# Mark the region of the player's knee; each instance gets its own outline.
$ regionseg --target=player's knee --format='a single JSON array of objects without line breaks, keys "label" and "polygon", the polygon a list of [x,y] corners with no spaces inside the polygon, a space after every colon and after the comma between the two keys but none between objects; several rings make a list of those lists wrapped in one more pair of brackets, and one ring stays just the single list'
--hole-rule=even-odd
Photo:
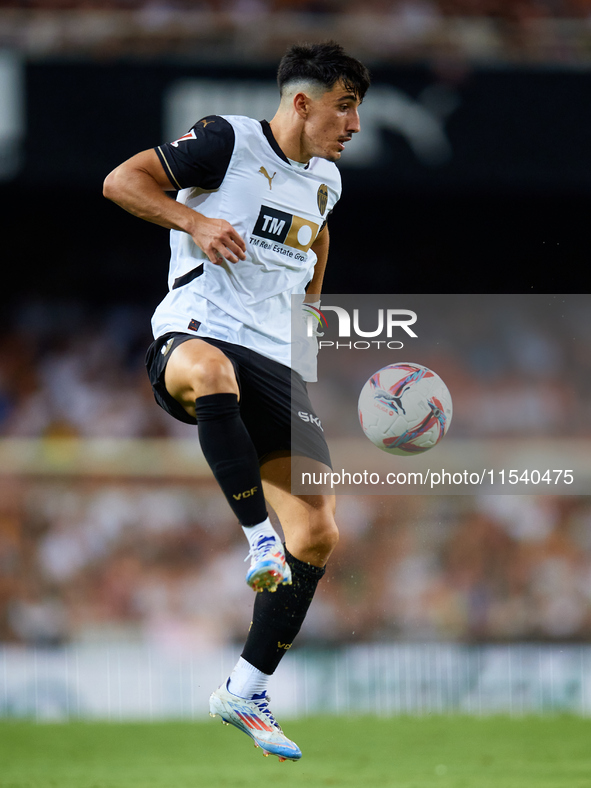
[{"label": "player's knee", "polygon": [[339,540],[339,532],[332,512],[328,510],[323,510],[318,512],[311,518],[310,527],[310,547],[323,557],[326,561],[337,545]]},{"label": "player's knee", "polygon": [[227,358],[207,357],[194,362],[191,368],[190,378],[195,397],[203,396],[216,393],[239,393],[233,366]]}]

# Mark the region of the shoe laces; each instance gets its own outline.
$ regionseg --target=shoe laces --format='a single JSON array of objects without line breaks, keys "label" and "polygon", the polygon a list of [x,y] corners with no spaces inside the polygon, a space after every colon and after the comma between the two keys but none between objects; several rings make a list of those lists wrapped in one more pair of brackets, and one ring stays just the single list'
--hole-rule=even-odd
[{"label": "shoe laces", "polygon": [[277,544],[277,539],[273,536],[269,536],[261,535],[256,544],[250,548],[249,552],[244,560],[248,561],[249,558],[253,558],[255,561],[263,558],[265,554]]},{"label": "shoe laces", "polygon": [[284,733],[275,719],[269,707],[270,701],[270,697],[264,693],[260,695],[253,695],[251,699],[255,704],[261,713],[266,717],[268,721],[282,733]]}]

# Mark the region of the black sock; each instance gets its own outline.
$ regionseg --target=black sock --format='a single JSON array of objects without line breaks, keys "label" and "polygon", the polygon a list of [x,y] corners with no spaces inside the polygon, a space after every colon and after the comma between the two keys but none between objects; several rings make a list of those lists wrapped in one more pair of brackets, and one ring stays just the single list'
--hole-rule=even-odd
[{"label": "black sock", "polygon": [[295,558],[285,549],[286,558],[292,570],[292,585],[280,585],[273,594],[266,591],[256,594],[252,623],[242,655],[245,660],[266,674],[273,674],[281,659],[292,644],[302,625],[319,581],[326,570],[303,562]]},{"label": "black sock", "polygon": [[237,395],[230,393],[220,393],[199,397],[195,403],[196,417],[198,422],[199,438],[203,453],[232,510],[242,525],[247,526],[263,522],[268,516],[261,481],[257,452],[240,416]]}]

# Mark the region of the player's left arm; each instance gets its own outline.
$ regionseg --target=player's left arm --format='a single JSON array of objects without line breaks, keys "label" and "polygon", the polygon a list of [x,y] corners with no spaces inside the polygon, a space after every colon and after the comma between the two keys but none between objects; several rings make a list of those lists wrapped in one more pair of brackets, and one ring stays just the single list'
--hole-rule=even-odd
[{"label": "player's left arm", "polygon": [[304,300],[305,303],[313,303],[319,301],[321,295],[324,276],[328,258],[329,244],[329,236],[328,227],[326,224],[311,245],[311,249],[315,252],[317,259],[314,270],[313,276],[309,284]]}]

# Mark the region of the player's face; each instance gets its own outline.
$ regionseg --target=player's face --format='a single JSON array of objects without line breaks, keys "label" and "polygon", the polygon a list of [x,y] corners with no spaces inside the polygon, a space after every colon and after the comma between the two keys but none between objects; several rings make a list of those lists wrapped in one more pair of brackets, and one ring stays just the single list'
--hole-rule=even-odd
[{"label": "player's face", "polygon": [[360,128],[358,109],[360,101],[354,94],[344,88],[343,83],[339,82],[330,90],[324,93],[319,97],[311,100],[309,113],[305,129],[305,137],[307,152],[311,155],[334,162],[339,160],[346,144]]}]

